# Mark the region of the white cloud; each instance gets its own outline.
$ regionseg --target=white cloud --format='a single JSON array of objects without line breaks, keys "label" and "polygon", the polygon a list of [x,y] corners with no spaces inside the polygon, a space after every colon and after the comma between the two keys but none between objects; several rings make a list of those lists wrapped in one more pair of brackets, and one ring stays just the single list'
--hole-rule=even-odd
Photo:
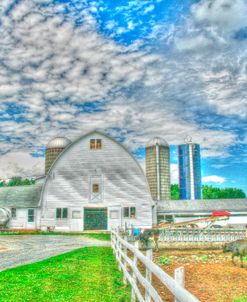
[{"label": "white cloud", "polygon": [[196,4],[192,6],[192,12],[194,17],[196,21],[204,23],[209,26],[218,26],[221,30],[226,31],[231,31],[229,32],[235,31],[247,26],[247,2],[244,0],[201,0]]},{"label": "white cloud", "polygon": [[[180,144],[188,134],[192,136],[194,141],[201,144],[203,157],[229,156],[228,148],[236,142],[236,136],[233,131],[225,130],[216,122],[217,128],[212,120],[205,124],[197,119],[197,114],[203,116],[217,113],[226,116],[234,114],[238,119],[247,117],[246,94],[246,47],[220,33],[216,26],[209,26],[209,21],[202,12],[197,14],[206,1],[200,1],[192,10],[191,20],[169,30],[169,39],[165,40],[165,50],[151,54],[149,48],[145,49],[143,41],[137,41],[128,46],[121,45],[105,35],[100,34],[96,19],[91,16],[90,10],[81,8],[83,24],[75,28],[73,17],[64,18],[59,12],[63,11],[64,5],[50,5],[45,8],[37,9],[40,1],[22,1],[21,7],[17,3],[9,17],[1,16],[2,25],[0,29],[1,41],[0,59],[4,63],[0,71],[0,109],[1,117],[0,132],[5,143],[0,150],[0,154],[18,152],[29,154],[40,152],[51,138],[57,135],[64,135],[72,139],[95,128],[106,130],[116,136],[120,134],[126,138],[126,144],[131,150],[144,146],[151,137],[159,135],[167,139],[170,144]],[[14,117],[10,115],[6,102],[13,103],[17,107],[24,106],[25,110],[15,113]],[[116,21],[109,21],[108,29],[116,32]],[[126,16],[128,30],[133,30],[134,22]],[[176,168],[172,166],[172,181],[177,183]],[[87,112],[81,107],[86,104],[92,104],[92,112]],[[1,3],[0,12],[8,7]],[[9,171],[17,171],[14,166],[9,166]],[[95,105],[100,110],[93,110],[96,100],[99,104]],[[137,5],[144,4],[131,4],[135,10]],[[155,26],[157,31],[163,28]],[[144,5],[148,7],[148,0]]]},{"label": "white cloud", "polygon": [[148,6],[144,9],[143,14],[147,14],[149,12],[153,11],[155,7],[153,6],[155,5],[150,5]]},{"label": "white cloud", "polygon": [[12,152],[8,154],[3,156],[0,156],[0,175],[2,179],[8,179],[14,176],[29,177],[39,176],[44,174],[44,159],[42,158],[35,158],[25,152]]},{"label": "white cloud", "polygon": [[[237,39],[236,36],[239,30],[247,27],[247,2],[243,0],[229,1],[231,0],[202,0],[192,6],[191,12],[179,26],[171,27],[169,34],[165,39],[165,44],[174,48],[169,57],[171,64],[166,64],[173,77],[178,79],[177,89],[183,88],[183,94],[178,90],[177,97],[183,98],[187,91],[190,96],[190,100],[186,98],[187,104],[192,112],[196,108],[211,110],[212,113],[224,116],[235,116],[244,119],[247,117],[247,93],[245,88],[247,59],[246,40]],[[173,72],[171,69],[168,65],[173,65]],[[186,82],[186,87],[182,86]],[[172,82],[169,79],[168,84]]]},{"label": "white cloud", "polygon": [[[2,16],[2,25],[1,36],[9,41],[2,49],[0,56],[5,65],[5,84],[1,86],[0,99],[16,101],[31,107],[34,101],[33,94],[41,93],[44,104],[46,99],[58,100],[68,98],[75,103],[105,98],[111,90],[127,87],[145,76],[145,70],[155,57],[150,55],[151,61],[147,62],[149,56],[141,52],[130,51],[129,49],[99,35],[96,31],[92,17],[85,9],[84,16],[84,24],[80,27],[74,27],[73,23],[55,14],[51,15],[44,11],[42,15],[32,14],[33,4],[29,1],[22,0],[21,4],[17,4],[10,16]],[[143,55],[146,60],[146,65],[143,65]],[[16,74],[21,78],[15,78]]]},{"label": "white cloud", "polygon": [[205,183],[213,183],[222,184],[227,180],[223,177],[215,175],[210,175],[212,176],[206,176],[202,177],[202,181]]},{"label": "white cloud", "polygon": [[182,51],[186,50],[186,51],[190,50],[194,50],[198,51],[198,49],[208,48],[209,46],[213,44],[213,41],[200,34],[194,37],[191,37],[181,38],[176,41],[176,45],[177,49]]}]

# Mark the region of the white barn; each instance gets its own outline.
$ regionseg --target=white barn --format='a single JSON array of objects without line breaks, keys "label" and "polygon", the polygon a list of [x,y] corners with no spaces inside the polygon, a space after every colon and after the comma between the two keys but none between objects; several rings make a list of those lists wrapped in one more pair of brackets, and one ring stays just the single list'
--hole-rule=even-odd
[{"label": "white barn", "polygon": [[[113,228],[126,226],[141,227],[151,227],[156,221],[156,215],[154,206],[147,181],[142,169],[137,161],[129,151],[117,141],[102,133],[95,131],[81,137],[67,146],[53,163],[43,183],[39,182],[34,186],[21,187],[17,190],[24,192],[22,197],[17,195],[12,201],[7,194],[1,198],[0,192],[0,207],[11,207],[12,216],[8,224],[9,227],[22,228],[34,228],[45,230],[51,228],[57,231],[71,231],[79,232],[85,230],[109,230]],[[14,192],[17,188],[5,188],[0,190],[10,191]]]}]

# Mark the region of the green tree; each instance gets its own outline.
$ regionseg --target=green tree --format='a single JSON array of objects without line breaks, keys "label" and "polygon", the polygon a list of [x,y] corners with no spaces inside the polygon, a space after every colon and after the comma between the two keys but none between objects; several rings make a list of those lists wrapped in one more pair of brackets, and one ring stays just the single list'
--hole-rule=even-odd
[{"label": "green tree", "polygon": [[171,199],[174,200],[178,200],[180,199],[179,192],[179,188],[178,184],[171,184]]},{"label": "green tree", "polygon": [[225,199],[230,198],[228,199],[246,198],[246,195],[243,190],[236,188],[218,188],[206,185],[203,185],[202,188],[202,194],[204,199]]},{"label": "green tree", "polygon": [[[220,188],[206,185],[202,185],[202,198],[205,199],[229,199],[246,198],[246,195],[243,190],[236,188]],[[177,184],[171,184],[171,199],[174,200],[178,200],[180,199],[179,194],[179,185]]]},{"label": "green tree", "polygon": [[20,186],[22,181],[21,177],[13,177],[8,181],[7,186]]},{"label": "green tree", "polygon": [[24,178],[26,179],[24,179],[20,177],[12,177],[7,184],[6,182],[5,185],[6,186],[16,186],[31,185],[35,183],[36,182],[32,179]]}]

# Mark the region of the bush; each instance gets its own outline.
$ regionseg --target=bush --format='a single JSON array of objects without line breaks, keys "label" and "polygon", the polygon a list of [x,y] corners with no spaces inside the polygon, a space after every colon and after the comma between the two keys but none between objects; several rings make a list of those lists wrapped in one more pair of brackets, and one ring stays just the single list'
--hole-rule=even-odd
[{"label": "bush", "polygon": [[203,263],[205,261],[207,261],[207,255],[201,255],[199,257],[201,261],[202,259]]},{"label": "bush", "polygon": [[169,261],[169,256],[164,256],[160,258],[159,263],[164,265],[168,265]]}]

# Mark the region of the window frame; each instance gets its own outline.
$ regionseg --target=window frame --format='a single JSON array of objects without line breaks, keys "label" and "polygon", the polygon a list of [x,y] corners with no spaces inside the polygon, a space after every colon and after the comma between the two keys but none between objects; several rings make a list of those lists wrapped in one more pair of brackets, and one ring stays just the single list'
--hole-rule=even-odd
[{"label": "window frame", "polygon": [[16,219],[17,217],[17,209],[15,208],[11,208],[11,217],[12,219]]},{"label": "window frame", "polygon": [[56,218],[57,220],[68,219],[68,208],[56,208]]},{"label": "window frame", "polygon": [[102,149],[102,139],[96,139],[96,144],[95,142],[96,146],[96,150],[98,150]]},{"label": "window frame", "polygon": [[136,207],[130,206],[132,207],[123,207],[123,218],[130,219],[136,219]]},{"label": "window frame", "polygon": [[96,143],[95,139],[90,139],[90,150],[95,150],[96,148],[95,147],[95,143]]},{"label": "window frame", "polygon": [[[100,193],[100,184],[98,183],[92,183],[92,193],[96,193],[94,194]],[[95,190],[95,187],[97,187],[97,190]]]},{"label": "window frame", "polygon": [[94,138],[90,139],[90,150],[101,150],[102,148],[102,139],[101,139]]},{"label": "window frame", "polygon": [[123,217],[125,218],[129,218],[130,214],[129,216],[130,212],[129,214],[130,208],[128,207],[124,207],[123,210]]},{"label": "window frame", "polygon": [[71,216],[72,219],[82,219],[81,211],[79,210],[73,210]]},{"label": "window frame", "polygon": [[[130,218],[135,219],[136,217],[136,207],[130,207]],[[134,213],[132,215],[132,209]]]},{"label": "window frame", "polygon": [[[27,215],[28,217],[27,222],[30,223],[34,222],[35,220],[35,209],[31,208],[30,208],[29,207]],[[32,214],[30,214],[30,211],[32,211]],[[30,217],[32,217],[31,221],[30,218]]]},{"label": "window frame", "polygon": [[119,211],[117,210],[110,210],[109,217],[111,219],[119,219]]}]

